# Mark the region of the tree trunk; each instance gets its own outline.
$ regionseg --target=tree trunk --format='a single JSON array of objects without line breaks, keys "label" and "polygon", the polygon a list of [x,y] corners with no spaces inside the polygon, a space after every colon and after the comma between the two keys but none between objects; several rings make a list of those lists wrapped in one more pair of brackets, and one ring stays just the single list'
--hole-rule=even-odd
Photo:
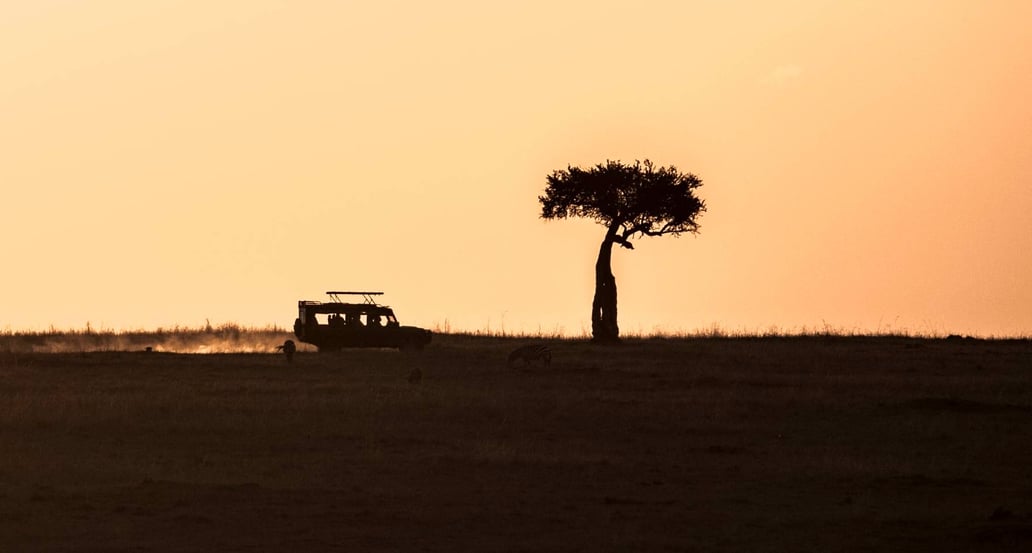
[{"label": "tree trunk", "polygon": [[617,322],[617,291],[615,278],[611,269],[611,258],[616,228],[614,225],[607,234],[601,245],[595,269],[595,290],[592,309],[592,333],[594,342],[607,343],[614,343],[619,341],[619,330]]}]

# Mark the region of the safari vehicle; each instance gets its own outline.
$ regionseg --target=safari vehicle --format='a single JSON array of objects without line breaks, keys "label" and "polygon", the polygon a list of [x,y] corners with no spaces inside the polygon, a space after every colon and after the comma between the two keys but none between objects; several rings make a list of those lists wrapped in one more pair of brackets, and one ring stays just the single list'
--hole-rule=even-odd
[{"label": "safari vehicle", "polygon": [[[335,351],[345,348],[391,348],[420,350],[430,342],[432,334],[429,330],[410,326],[400,326],[395,314],[389,306],[378,304],[373,297],[384,294],[377,292],[327,291],[331,301],[298,300],[298,316],[294,324],[294,333],[301,342],[314,345],[321,351]],[[353,303],[342,301],[341,296],[361,296],[362,301]]]}]

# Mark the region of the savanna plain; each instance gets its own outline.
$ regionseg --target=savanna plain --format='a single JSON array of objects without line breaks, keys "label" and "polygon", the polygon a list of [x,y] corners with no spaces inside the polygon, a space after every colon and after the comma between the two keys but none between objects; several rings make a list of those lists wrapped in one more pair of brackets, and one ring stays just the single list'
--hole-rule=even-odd
[{"label": "savanna plain", "polygon": [[[328,355],[301,350],[291,364],[274,352],[182,354],[157,351],[27,351],[0,347],[0,551],[1027,551],[1032,550],[1032,341],[840,336],[630,339],[617,346],[598,346],[582,340],[550,340],[552,364],[506,366],[510,350],[538,339],[441,335],[423,352],[354,349]],[[288,335],[261,337],[273,345]]]}]

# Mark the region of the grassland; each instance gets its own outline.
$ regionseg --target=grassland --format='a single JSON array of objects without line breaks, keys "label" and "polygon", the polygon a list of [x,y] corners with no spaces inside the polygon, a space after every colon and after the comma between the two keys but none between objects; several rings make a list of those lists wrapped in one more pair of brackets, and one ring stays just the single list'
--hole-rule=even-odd
[{"label": "grassland", "polygon": [[[607,348],[579,341],[554,341],[551,367],[506,368],[506,353],[525,340],[440,336],[422,353],[347,351],[337,354],[300,353],[291,365],[273,353],[182,354],[130,351],[32,352],[0,347],[0,551],[1032,551],[1032,342],[849,337],[642,339]],[[406,378],[417,367],[424,377],[417,385]]]}]

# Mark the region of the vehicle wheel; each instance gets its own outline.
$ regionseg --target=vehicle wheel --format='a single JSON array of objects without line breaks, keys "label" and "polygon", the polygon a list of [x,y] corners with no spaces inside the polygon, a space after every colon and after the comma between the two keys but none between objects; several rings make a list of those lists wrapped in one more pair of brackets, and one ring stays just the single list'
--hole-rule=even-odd
[{"label": "vehicle wheel", "polygon": [[403,342],[399,347],[399,351],[423,351],[424,344],[417,342]]}]

